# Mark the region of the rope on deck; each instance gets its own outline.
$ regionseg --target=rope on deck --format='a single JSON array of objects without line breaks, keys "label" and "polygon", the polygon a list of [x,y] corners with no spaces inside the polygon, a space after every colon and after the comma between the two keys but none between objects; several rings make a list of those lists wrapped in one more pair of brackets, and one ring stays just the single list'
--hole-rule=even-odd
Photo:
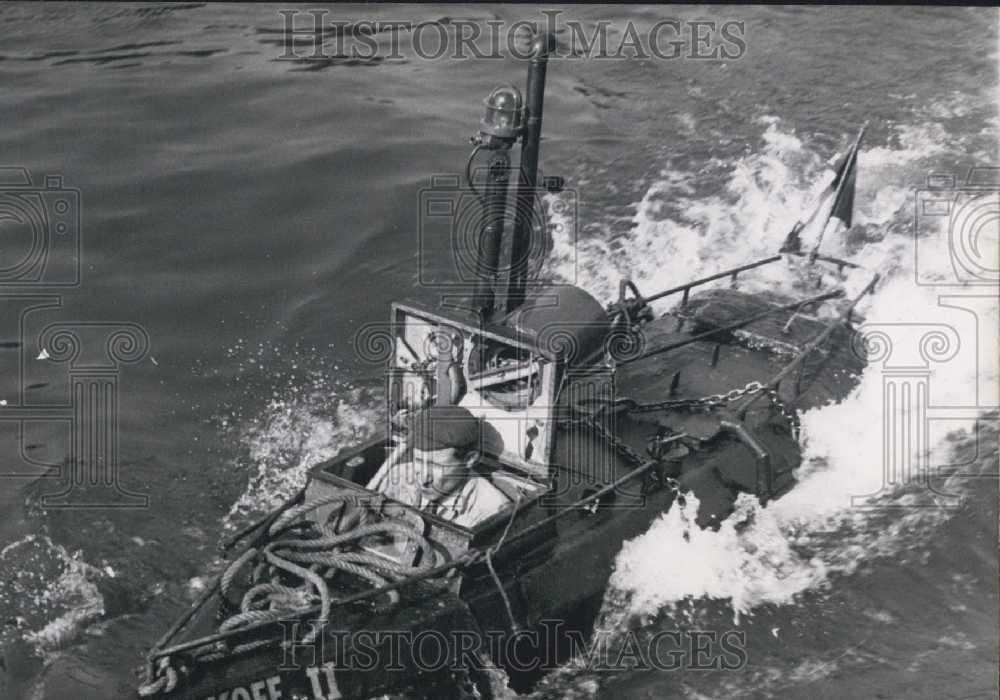
[{"label": "rope on deck", "polygon": [[[417,574],[434,566],[435,554],[428,541],[412,524],[397,519],[359,525],[339,534],[328,524],[306,519],[306,515],[324,506],[353,502],[354,496],[342,493],[289,509],[270,526],[268,533],[273,539],[261,548],[250,548],[231,564],[221,578],[220,588],[224,597],[229,593],[240,573],[253,564],[249,587],[241,598],[238,612],[221,621],[220,632],[232,631],[254,624],[294,616],[320,603],[318,623],[328,620],[332,605],[337,601],[332,597],[328,580],[339,571],[349,573],[376,587]],[[359,549],[360,541],[375,535],[397,535],[406,542],[406,551],[421,550],[420,564],[412,565],[394,561]],[[300,641],[307,644],[315,640],[322,630],[321,624],[317,624]],[[399,602],[399,592],[392,590],[387,592],[389,608]],[[259,646],[259,642],[250,642],[253,647]]]}]

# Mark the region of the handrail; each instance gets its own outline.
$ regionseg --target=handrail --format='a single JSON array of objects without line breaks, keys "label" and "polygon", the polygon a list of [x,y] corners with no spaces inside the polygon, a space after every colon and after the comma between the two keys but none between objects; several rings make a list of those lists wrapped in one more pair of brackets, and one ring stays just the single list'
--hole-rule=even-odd
[{"label": "handrail", "polygon": [[[362,591],[336,601],[331,601],[331,610],[356,602],[380,595],[444,573],[451,569],[472,563],[481,553],[477,552],[460,556],[453,560],[427,570],[411,577],[383,586]],[[261,629],[274,624],[278,620],[266,620],[224,632],[219,632],[156,651],[149,656],[152,660],[226,640],[239,635]],[[319,612],[320,605],[294,612],[288,619],[300,619]]]},{"label": "handrail", "polygon": [[876,274],[866,286],[851,300],[850,304],[802,349],[799,354],[786,365],[769,381],[764,386],[764,390],[748,397],[741,407],[737,409],[737,413],[741,418],[745,416],[750,406],[769,390],[773,389],[799,365],[803,362],[805,358],[828,338],[836,327],[851,316],[855,307],[864,295],[872,292],[881,275]]},{"label": "handrail", "polygon": [[843,297],[843,291],[838,289],[791,303],[773,307],[761,312],[749,316],[727,325],[707,331],[673,343],[668,344],[634,357],[625,359],[617,364],[621,365],[645,359],[654,355],[673,350],[716,335],[737,329],[776,313],[804,307],[809,304],[818,303],[829,299]]},{"label": "handrail", "polygon": [[[713,281],[727,277],[731,277],[734,283],[739,273],[775,262],[782,259],[782,255],[778,254],[753,262],[732,268],[667,289],[647,297],[642,295],[633,281],[628,279],[621,280],[619,287],[619,299],[608,307],[608,312],[613,315],[621,312],[625,313],[629,321],[633,322],[630,311],[643,308],[651,302],[683,291],[682,307],[687,305],[691,289]],[[626,299],[626,293],[630,290],[636,295],[633,299]]]},{"label": "handrail", "polygon": [[704,277],[660,292],[644,298],[646,302],[652,302],[679,292],[685,292],[681,305],[686,305],[688,298],[688,294],[692,288],[699,286],[703,284],[730,276],[734,278],[741,272],[763,266],[777,261],[782,259],[782,255],[779,254],[763,259]]}]

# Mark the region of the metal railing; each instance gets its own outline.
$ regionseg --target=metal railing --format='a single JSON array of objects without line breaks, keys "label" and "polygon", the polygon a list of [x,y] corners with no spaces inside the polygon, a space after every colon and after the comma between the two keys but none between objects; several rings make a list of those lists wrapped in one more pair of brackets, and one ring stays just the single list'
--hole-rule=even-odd
[{"label": "metal railing", "polygon": [[[608,311],[613,316],[623,312],[630,322],[634,321],[636,314],[650,303],[678,293],[682,294],[681,304],[682,308],[688,304],[691,290],[704,284],[729,277],[734,287],[740,273],[776,262],[782,259],[782,255],[778,254],[773,256],[694,280],[659,292],[649,296],[643,296],[633,281],[624,278],[619,284],[619,300],[612,304]],[[634,294],[632,298],[627,297],[628,292]]]}]

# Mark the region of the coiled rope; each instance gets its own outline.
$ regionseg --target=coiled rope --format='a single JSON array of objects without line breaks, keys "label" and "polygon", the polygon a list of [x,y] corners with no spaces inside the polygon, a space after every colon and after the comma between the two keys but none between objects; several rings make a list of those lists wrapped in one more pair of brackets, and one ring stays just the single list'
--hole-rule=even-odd
[{"label": "coiled rope", "polygon": [[[303,519],[308,513],[328,505],[355,502],[356,496],[341,493],[290,509],[270,526],[268,533],[273,539],[261,548],[250,548],[230,564],[219,581],[223,597],[228,594],[240,573],[253,563],[249,589],[242,596],[238,612],[223,620],[220,626],[222,633],[257,623],[289,617],[312,607],[319,601],[320,609],[317,623],[328,620],[332,605],[337,601],[331,595],[328,580],[339,571],[351,574],[377,587],[420,573],[435,566],[435,554],[428,541],[413,524],[395,519],[360,525],[339,534],[328,524]],[[414,546],[422,551],[419,564],[411,565],[393,561],[358,549],[359,541],[371,535],[398,535],[406,541],[406,551],[413,551]],[[313,641],[322,629],[315,624],[300,641],[305,644]],[[387,592],[389,608],[399,602],[399,593],[394,590]]]}]

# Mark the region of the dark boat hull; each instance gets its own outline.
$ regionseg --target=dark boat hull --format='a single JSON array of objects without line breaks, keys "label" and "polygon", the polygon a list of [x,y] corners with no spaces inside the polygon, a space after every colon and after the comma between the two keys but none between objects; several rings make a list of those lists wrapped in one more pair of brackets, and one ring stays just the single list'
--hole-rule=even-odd
[{"label": "dark boat hull", "polygon": [[[316,642],[304,645],[298,642],[311,623],[308,615],[239,632],[217,649],[210,643],[217,606],[208,606],[189,627],[189,645],[171,654],[181,671],[176,688],[157,697],[198,700],[256,700],[260,698],[366,698],[394,692],[426,697],[463,697],[473,683],[479,695],[488,696],[484,664],[502,667],[514,688],[524,690],[540,675],[574,653],[591,630],[622,543],[644,533],[654,520],[669,509],[680,492],[692,491],[700,501],[699,525],[711,527],[726,519],[739,492],[757,493],[765,502],[791,487],[801,454],[787,417],[764,400],[741,418],[723,408],[706,411],[680,409],[646,413],[617,412],[607,427],[634,454],[643,453],[651,436],[663,431],[689,434],[695,445],[671,466],[679,491],[660,469],[637,469],[634,461],[591,433],[581,433],[571,422],[558,427],[551,488],[519,513],[509,542],[487,561],[479,558],[446,576],[400,588],[401,601],[386,611],[375,607],[370,599],[335,607]],[[725,290],[694,298],[683,314],[667,315],[645,326],[647,346],[700,337],[677,351],[632,363],[612,374],[613,395],[642,402],[725,393],[772,376],[829,322],[808,316],[766,319],[731,333],[703,336],[759,303],[755,297]],[[845,328],[779,393],[805,409],[844,397],[856,382],[864,363],[850,351]],[[363,472],[382,462],[387,446],[375,440],[313,469],[309,498],[320,498],[326,489],[357,487],[369,477],[345,466],[363,456]],[[490,548],[505,529],[503,519],[474,533],[429,518],[431,536],[446,543],[451,557]],[[576,506],[602,488],[606,490],[583,509]],[[761,492],[761,472],[768,471],[767,492]]]}]

